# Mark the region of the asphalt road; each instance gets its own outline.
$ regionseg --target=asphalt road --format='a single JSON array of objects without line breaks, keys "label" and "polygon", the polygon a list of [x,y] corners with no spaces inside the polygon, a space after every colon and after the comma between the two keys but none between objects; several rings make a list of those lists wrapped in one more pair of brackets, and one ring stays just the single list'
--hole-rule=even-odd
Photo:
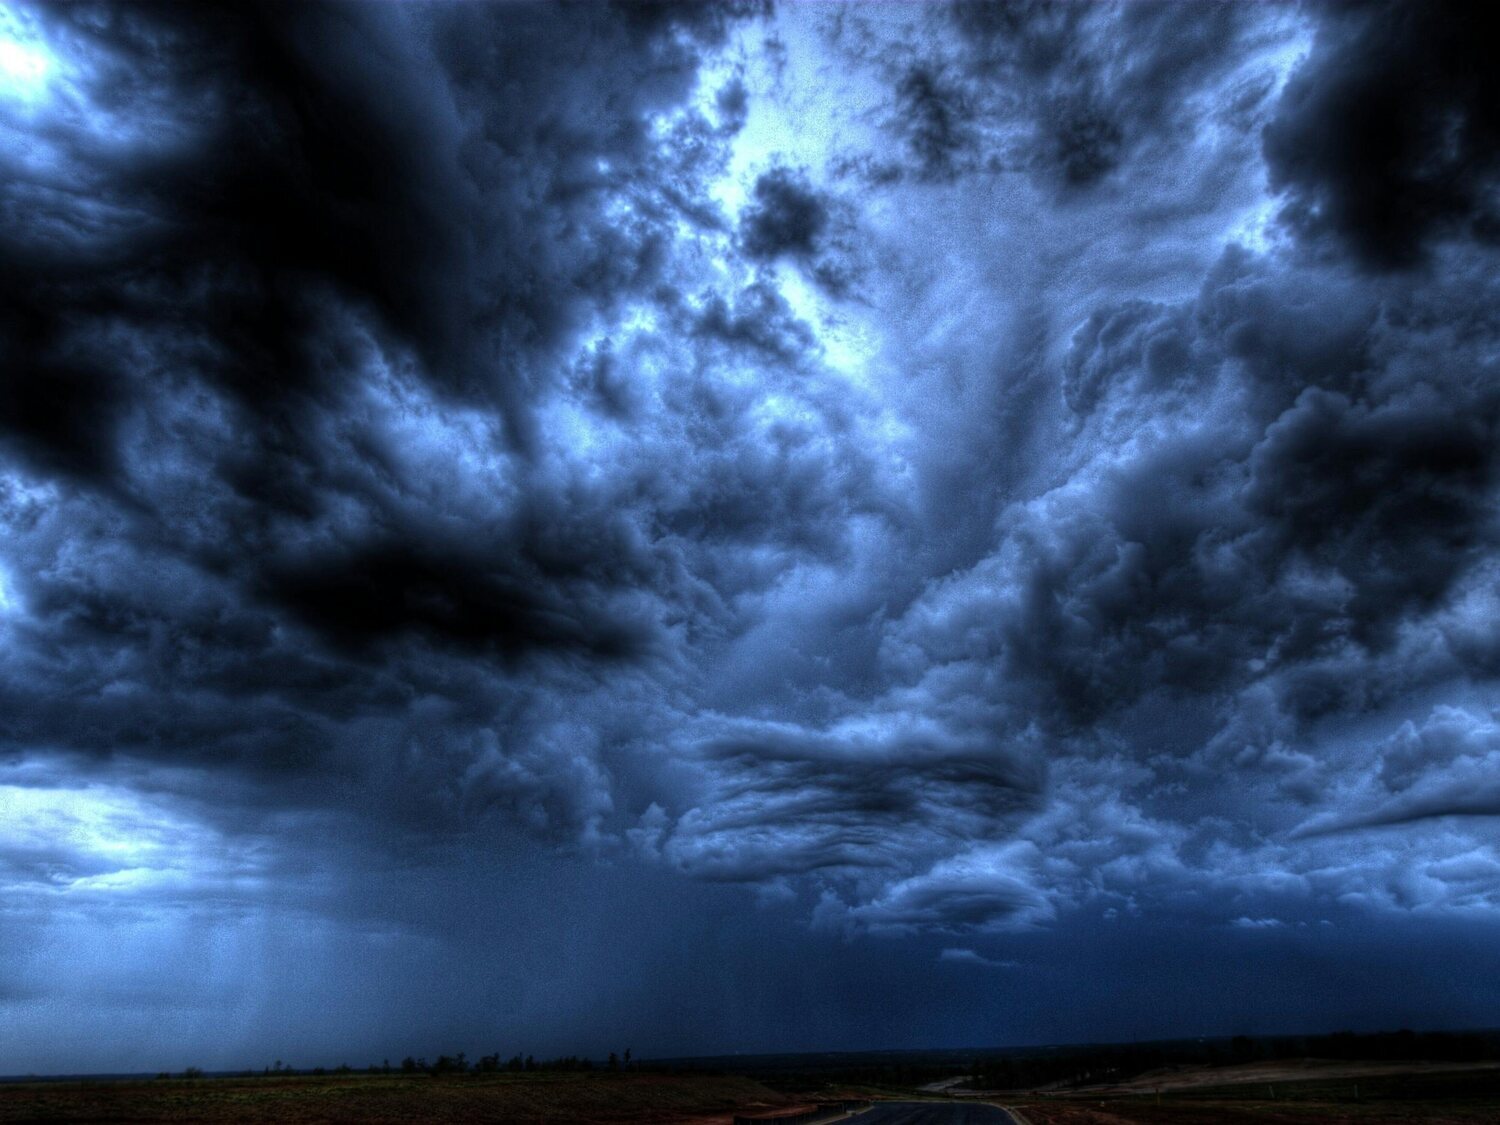
[{"label": "asphalt road", "polygon": [[968,1103],[884,1102],[849,1120],[858,1125],[1013,1125],[1015,1119],[1005,1110],[992,1106]]}]

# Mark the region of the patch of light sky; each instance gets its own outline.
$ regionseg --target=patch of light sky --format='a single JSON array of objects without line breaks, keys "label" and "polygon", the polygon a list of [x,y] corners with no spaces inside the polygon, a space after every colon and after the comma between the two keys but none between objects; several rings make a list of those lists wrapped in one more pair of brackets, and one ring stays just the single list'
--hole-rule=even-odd
[{"label": "patch of light sky", "polygon": [[8,862],[0,888],[7,898],[39,893],[116,896],[195,884],[211,874],[215,852],[221,852],[215,831],[128,789],[108,785],[77,788],[56,788],[0,783],[0,855]]},{"label": "patch of light sky", "polygon": [[[12,158],[21,160],[28,175],[39,182],[51,181],[75,157],[71,150],[81,148],[94,156],[141,151],[166,152],[183,143],[195,133],[200,122],[215,115],[214,94],[201,94],[197,100],[165,82],[153,82],[146,73],[124,98],[113,92],[100,97],[100,75],[118,68],[119,60],[85,37],[69,36],[61,24],[51,25],[23,6],[0,3],[0,137]],[[87,209],[97,221],[124,221],[132,216],[111,215],[111,209],[101,201],[92,201]],[[43,116],[51,128],[37,129],[35,120]]]},{"label": "patch of light sky", "polygon": [[425,494],[426,501],[441,510],[461,509],[480,510],[508,501],[515,493],[514,467],[500,423],[480,409],[443,401],[421,382],[409,358],[393,362],[370,340],[369,378],[359,386],[359,416],[367,422],[369,435],[383,452],[387,464],[395,469],[399,488]]},{"label": "patch of light sky", "polygon": [[58,62],[30,15],[9,5],[0,5],[0,98],[9,103],[34,106],[46,97],[51,80],[58,68]]},{"label": "patch of light sky", "polygon": [[788,263],[779,263],[774,270],[775,283],[780,294],[797,316],[813,328],[822,350],[824,363],[857,385],[868,386],[865,367],[880,349],[879,334],[870,318],[830,300],[805,278],[800,270]]},{"label": "patch of light sky", "polygon": [[[1229,83],[1241,83],[1253,75],[1270,73],[1271,85],[1263,104],[1270,106],[1277,103],[1288,80],[1307,58],[1313,47],[1314,26],[1305,13],[1272,10],[1261,49],[1252,53],[1242,66],[1229,75]],[[1227,239],[1257,253],[1267,253],[1287,237],[1276,220],[1281,202],[1262,177],[1261,198],[1238,212],[1227,234]],[[1215,97],[1224,98],[1229,91],[1221,89],[1212,92]]]},{"label": "patch of light sky", "polygon": [[[710,182],[707,190],[733,224],[738,222],[751,198],[757,178],[779,165],[802,171],[820,190],[830,188],[835,160],[851,152],[878,148],[877,115],[889,96],[877,75],[862,67],[852,67],[828,46],[834,20],[844,18],[838,10],[796,5],[779,8],[770,19],[740,26],[728,47],[702,69],[696,108],[712,120],[718,119],[717,96],[736,77],[744,82],[749,95],[745,123],[733,139],[725,172]],[[866,365],[880,349],[875,324],[845,304],[832,301],[790,264],[782,263],[771,271],[773,283],[795,313],[812,328],[822,348],[825,365],[858,385],[867,386]],[[913,17],[902,9],[892,9],[880,19]]]}]

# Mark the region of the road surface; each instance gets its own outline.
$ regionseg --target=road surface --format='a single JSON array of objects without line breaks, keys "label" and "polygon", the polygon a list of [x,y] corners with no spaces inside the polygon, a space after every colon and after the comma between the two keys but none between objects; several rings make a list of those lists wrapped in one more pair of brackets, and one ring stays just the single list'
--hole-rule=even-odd
[{"label": "road surface", "polygon": [[880,1102],[869,1110],[850,1119],[851,1125],[1015,1125],[1016,1119],[1004,1109],[988,1105],[968,1103],[912,1102]]}]

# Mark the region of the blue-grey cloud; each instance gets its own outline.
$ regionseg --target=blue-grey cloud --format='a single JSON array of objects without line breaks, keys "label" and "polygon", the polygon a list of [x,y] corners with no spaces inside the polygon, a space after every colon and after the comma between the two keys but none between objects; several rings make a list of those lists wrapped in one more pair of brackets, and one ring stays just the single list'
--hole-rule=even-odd
[{"label": "blue-grey cloud", "polygon": [[[1497,805],[1497,360],[1491,92],[1463,11],[1388,5],[1290,7],[1144,4],[830,8],[647,5],[7,9],[0,30],[26,65],[0,83],[0,804],[2,940],[78,951],[119,1011],[245,1004],[275,957],[325,965],[355,949],[453,996],[445,958],[460,958],[479,991],[454,999],[454,1029],[480,1027],[475,996],[507,995],[565,1051],[623,962],[602,929],[568,970],[563,935],[647,895],[665,915],[628,929],[658,999],[610,985],[610,1020],[646,1008],[663,1044],[692,988],[753,1010],[754,1043],[788,1032],[776,1003],[807,990],[807,957],[852,959],[823,986],[825,1043],[869,1043],[861,983],[904,965],[900,1018],[926,1028],[916,997],[986,966],[1134,965],[1163,933],[1198,951],[1251,949],[1288,982],[1319,957],[1392,965],[1424,919],[1447,949],[1494,924],[1500,861],[1484,830]],[[38,1042],[63,1043],[41,967],[0,971],[0,1020]],[[152,966],[212,922],[251,993],[215,969],[176,991]],[[1097,1037],[1088,1014],[1136,1027],[1099,998],[1070,1032],[1031,1008],[1012,1038]],[[414,983],[343,1009],[389,1031],[420,994]],[[680,966],[718,963],[717,947],[754,969],[707,983]],[[1263,1018],[1307,1023],[1300,1001],[1272,988]],[[703,1049],[741,1046],[727,1025],[702,1016]],[[1439,995],[1419,1009],[1441,1023],[1472,1009]],[[123,933],[131,965],[109,971],[103,949]],[[297,1009],[309,1043],[331,1004]],[[521,952],[481,957],[492,932]]]}]

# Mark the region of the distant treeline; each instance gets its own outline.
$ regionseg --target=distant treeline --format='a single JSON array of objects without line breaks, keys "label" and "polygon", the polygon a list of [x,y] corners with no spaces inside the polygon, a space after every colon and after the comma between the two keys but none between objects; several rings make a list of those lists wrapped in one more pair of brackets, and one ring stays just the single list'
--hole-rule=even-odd
[{"label": "distant treeline", "polygon": [[[1223,1066],[1254,1061],[1311,1058],[1370,1061],[1394,1060],[1466,1062],[1500,1060],[1500,1029],[1464,1032],[1338,1032],[1320,1035],[1204,1038],[1140,1043],[1023,1047],[1007,1049],[952,1049],[635,1060],[630,1049],[610,1053],[604,1062],[575,1055],[540,1060],[529,1054],[496,1052],[471,1059],[463,1051],[430,1059],[411,1055],[394,1064],[389,1060],[363,1067],[297,1068],[278,1060],[259,1071],[240,1071],[240,1075],[291,1076],[342,1074],[431,1075],[492,1075],[522,1072],[623,1072],[739,1074],[756,1079],[775,1089],[809,1091],[831,1084],[909,1089],[967,1073],[973,1089],[1030,1089],[1105,1084],[1127,1081],[1151,1070],[1190,1066]],[[203,1078],[197,1067],[179,1074],[160,1077]]]},{"label": "distant treeline", "polygon": [[743,1074],[779,1091],[809,1093],[834,1085],[908,1090],[966,1073],[973,1089],[1033,1089],[1123,1082],[1155,1069],[1310,1057],[1347,1060],[1404,1060],[1461,1061],[1500,1060],[1500,1030],[1465,1032],[1421,1032],[1403,1031],[1360,1034],[1347,1031],[1307,1036],[1223,1037],[1138,1043],[824,1053],[818,1054],[727,1056],[666,1060],[666,1065],[683,1071]]},{"label": "distant treeline", "polygon": [[1500,1059],[1500,1032],[1418,1032],[1404,1030],[1362,1034],[1346,1031],[1310,1036],[1248,1037],[1093,1047],[1059,1048],[1041,1055],[1027,1053],[975,1060],[970,1086],[985,1089],[1013,1089],[1060,1085],[1088,1085],[1126,1081],[1148,1071],[1178,1066],[1227,1065],[1257,1061],[1311,1058],[1370,1061],[1407,1060],[1467,1062]]},{"label": "distant treeline", "polygon": [[[389,1059],[359,1069],[346,1064],[332,1068],[319,1067],[299,1069],[278,1060],[259,1071],[262,1076],[320,1076],[328,1074],[398,1074],[415,1075],[496,1074],[502,1072],[624,1071],[648,1069],[632,1059],[632,1051],[628,1048],[621,1055],[611,1051],[604,1063],[598,1063],[587,1057],[569,1056],[540,1060],[531,1055],[518,1053],[506,1058],[497,1052],[470,1060],[465,1052],[438,1056],[431,1062],[425,1057],[408,1056],[393,1066]],[[202,1072],[193,1067],[183,1077],[201,1076]]]}]

